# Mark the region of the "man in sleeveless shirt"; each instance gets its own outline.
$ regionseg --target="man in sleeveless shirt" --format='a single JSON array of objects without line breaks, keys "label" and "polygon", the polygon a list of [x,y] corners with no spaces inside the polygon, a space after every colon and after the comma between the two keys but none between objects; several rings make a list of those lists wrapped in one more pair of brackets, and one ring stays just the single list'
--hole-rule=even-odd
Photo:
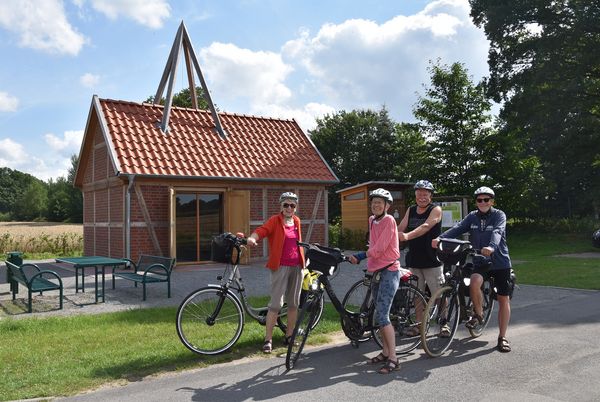
[{"label": "man in sleeveless shirt", "polygon": [[[444,283],[443,265],[437,259],[435,249],[431,247],[431,241],[439,236],[441,232],[442,209],[432,204],[432,198],[434,191],[433,185],[428,180],[418,180],[414,187],[415,191],[416,205],[409,208],[398,226],[399,241],[408,242],[409,250],[406,256],[406,268],[418,277],[418,288],[424,292],[426,284],[432,294]],[[424,306],[416,306],[417,320],[421,321]],[[414,327],[409,331],[408,336],[416,336],[420,334],[418,328]],[[449,328],[443,327],[439,336],[450,336]]]}]

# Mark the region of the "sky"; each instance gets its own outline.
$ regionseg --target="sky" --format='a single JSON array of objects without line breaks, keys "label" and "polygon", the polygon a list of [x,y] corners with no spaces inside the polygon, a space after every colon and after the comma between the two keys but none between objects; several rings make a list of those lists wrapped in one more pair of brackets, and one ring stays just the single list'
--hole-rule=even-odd
[{"label": "sky", "polygon": [[[412,111],[419,96],[424,94],[430,78],[427,68],[433,60],[446,64],[462,62],[475,82],[488,75],[487,56],[489,45],[482,30],[472,25],[468,0],[18,0],[0,0],[0,166],[29,173],[42,180],[66,176],[71,155],[79,153],[93,95],[111,99],[141,102],[156,92],[179,25],[184,21],[213,101],[221,111],[296,120],[305,132],[315,128],[316,119],[344,110],[386,108],[395,122],[414,122]],[[174,91],[179,91],[187,86],[185,66],[179,64]]]}]

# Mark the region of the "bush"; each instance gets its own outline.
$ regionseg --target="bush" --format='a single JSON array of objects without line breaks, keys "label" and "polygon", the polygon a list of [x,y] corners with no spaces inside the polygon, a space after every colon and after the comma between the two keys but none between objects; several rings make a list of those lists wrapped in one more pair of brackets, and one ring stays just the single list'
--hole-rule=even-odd
[{"label": "bush", "polygon": [[366,250],[366,232],[362,230],[358,230],[342,229],[341,224],[339,220],[329,226],[329,245],[332,247],[338,247],[345,250]]},{"label": "bush", "polygon": [[12,219],[11,213],[10,212],[6,212],[4,213],[0,212],[0,222],[10,222]]},{"label": "bush", "polygon": [[600,222],[592,219],[579,219],[557,218],[554,219],[548,218],[528,219],[514,219],[509,221],[508,226],[509,230],[524,233],[558,233],[591,234],[600,227]]}]

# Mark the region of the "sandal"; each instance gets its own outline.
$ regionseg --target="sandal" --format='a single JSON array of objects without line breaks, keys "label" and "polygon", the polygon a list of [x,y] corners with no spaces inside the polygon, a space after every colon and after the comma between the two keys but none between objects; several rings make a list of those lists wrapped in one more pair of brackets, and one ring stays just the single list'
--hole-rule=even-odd
[{"label": "sandal", "polygon": [[266,340],[268,341],[265,341],[262,347],[262,352],[268,354],[272,352],[272,341],[270,340]]},{"label": "sandal", "polygon": [[465,325],[465,327],[469,329],[473,329],[482,324],[483,322],[483,317],[480,315],[475,313],[469,320]]},{"label": "sandal", "polygon": [[499,336],[498,339],[497,349],[501,352],[506,353],[511,351],[511,347],[510,344],[506,338]]},{"label": "sandal", "polygon": [[382,374],[389,374],[394,371],[399,370],[399,362],[388,359],[383,367],[380,368],[377,372],[377,373]]},{"label": "sandal", "polygon": [[388,361],[388,356],[385,356],[381,351],[378,355],[368,360],[367,363],[372,365],[377,364]]},{"label": "sandal", "polygon": [[451,336],[451,332],[450,327],[446,324],[442,326],[438,335],[441,338],[448,338]]},{"label": "sandal", "polygon": [[411,326],[405,333],[405,335],[408,337],[413,337],[418,336],[420,335],[420,331],[418,327],[416,326]]}]

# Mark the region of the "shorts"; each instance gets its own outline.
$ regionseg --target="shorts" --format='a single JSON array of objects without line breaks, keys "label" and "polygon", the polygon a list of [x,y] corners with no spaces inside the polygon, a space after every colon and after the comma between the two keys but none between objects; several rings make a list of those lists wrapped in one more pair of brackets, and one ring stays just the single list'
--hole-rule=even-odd
[{"label": "shorts", "polygon": [[443,265],[438,267],[428,268],[408,268],[414,275],[418,277],[418,287],[423,293],[425,290],[425,286],[428,285],[431,295],[432,295],[440,288],[445,281],[443,270]]},{"label": "shorts", "polygon": [[496,294],[502,296],[511,296],[512,291],[511,280],[511,268],[502,269],[498,270],[491,270],[487,267],[479,267],[474,269],[473,274],[477,273],[486,278],[494,278],[494,286],[496,289]]},{"label": "shorts", "polygon": [[397,290],[399,286],[400,278],[400,271],[391,271],[385,269],[380,272],[379,281],[374,284],[373,289],[373,297],[375,301],[375,321],[380,328],[391,324],[389,317],[390,310]]},{"label": "shorts", "polygon": [[303,275],[300,266],[280,266],[278,270],[271,270],[271,298],[268,306],[269,310],[276,311],[278,312],[284,304],[284,296],[286,296],[286,300],[288,307],[297,307],[299,306]]}]

